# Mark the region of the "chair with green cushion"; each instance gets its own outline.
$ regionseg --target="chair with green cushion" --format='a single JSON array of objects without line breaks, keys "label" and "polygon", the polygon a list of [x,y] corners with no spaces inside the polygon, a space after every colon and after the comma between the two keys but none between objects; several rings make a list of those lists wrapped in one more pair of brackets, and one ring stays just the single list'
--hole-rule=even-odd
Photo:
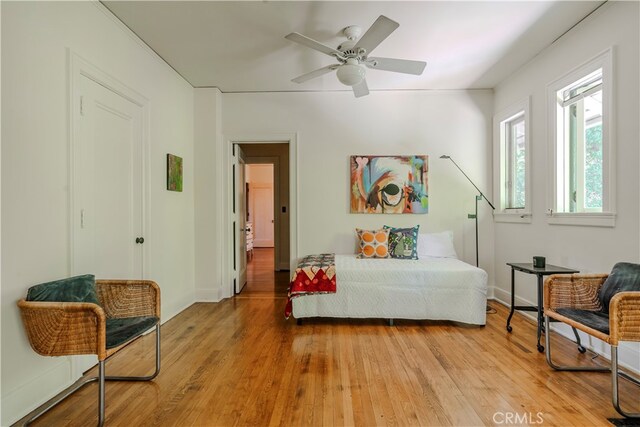
[{"label": "chair with green cushion", "polygon": [[[99,385],[98,424],[103,425],[105,417],[105,381],[148,381],[154,379],[160,371],[160,290],[156,282],[144,280],[95,280],[94,275],[84,275],[40,284],[29,288],[26,299],[19,300],[18,304],[30,344],[37,353],[46,356],[61,356],[95,354],[98,358],[98,377],[82,378],[69,388],[25,417],[29,423],[87,384],[97,381]],[[135,377],[105,376],[105,360],[154,326],[156,331],[156,347],[155,370],[151,375]]]},{"label": "chair with green cushion", "polygon": [[[618,346],[621,341],[640,342],[640,264],[624,263],[617,263],[609,274],[592,274],[550,275],[544,285],[544,301],[546,353],[547,362],[554,369],[564,371],[588,371],[611,372],[612,388],[612,401],[615,408],[620,414],[630,418],[640,418],[640,413],[625,412],[620,405],[618,387],[618,377],[621,376],[640,386],[640,380],[618,370]],[[552,361],[549,328],[550,318],[567,324],[605,342],[611,346],[611,368],[591,366],[558,366]]]}]

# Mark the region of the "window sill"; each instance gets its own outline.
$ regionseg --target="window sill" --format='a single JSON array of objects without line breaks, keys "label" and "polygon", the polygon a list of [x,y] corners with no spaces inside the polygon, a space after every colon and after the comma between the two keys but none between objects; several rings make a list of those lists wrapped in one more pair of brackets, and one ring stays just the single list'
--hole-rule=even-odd
[{"label": "window sill", "polygon": [[501,212],[499,213],[494,213],[493,218],[494,216],[494,222],[507,223],[532,223],[532,216],[530,212]]},{"label": "window sill", "polygon": [[564,225],[583,226],[606,227],[615,227],[616,213],[605,212],[603,213],[547,213],[547,222],[552,225]]}]

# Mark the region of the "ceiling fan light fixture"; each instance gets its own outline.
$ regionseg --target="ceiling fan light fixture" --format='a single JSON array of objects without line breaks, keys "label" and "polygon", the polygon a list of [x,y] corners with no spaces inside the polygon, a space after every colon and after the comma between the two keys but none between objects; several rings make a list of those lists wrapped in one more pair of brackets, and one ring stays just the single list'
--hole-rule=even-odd
[{"label": "ceiling fan light fixture", "polygon": [[294,78],[291,82],[300,83],[319,77],[335,70],[337,78],[342,84],[351,87],[356,98],[368,95],[369,91],[365,76],[367,68],[400,73],[418,75],[422,74],[427,62],[392,58],[370,57],[371,52],[394,31],[399,27],[398,23],[381,14],[362,36],[362,29],[357,26],[350,26],[343,29],[343,34],[347,39],[335,49],[296,32],[288,34],[285,38],[325,54],[338,61],[338,64],[332,64]]},{"label": "ceiling fan light fixture", "polygon": [[365,77],[366,69],[358,64],[357,60],[349,58],[347,62],[339,67],[337,71],[337,77],[342,84],[349,86],[353,86],[358,84],[362,82]]}]

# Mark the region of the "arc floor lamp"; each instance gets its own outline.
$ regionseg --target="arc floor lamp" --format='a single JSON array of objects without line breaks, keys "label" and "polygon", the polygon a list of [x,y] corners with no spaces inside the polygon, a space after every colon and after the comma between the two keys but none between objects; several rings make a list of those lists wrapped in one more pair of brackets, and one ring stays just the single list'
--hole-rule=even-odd
[{"label": "arc floor lamp", "polygon": [[494,206],[486,197],[482,192],[460,167],[449,155],[443,155],[439,157],[442,159],[449,159],[467,179],[475,188],[479,194],[475,196],[475,214],[468,214],[468,219],[475,219],[475,238],[476,260],[476,266],[479,267],[479,255],[478,232],[478,202],[484,198],[491,208],[495,210]]}]

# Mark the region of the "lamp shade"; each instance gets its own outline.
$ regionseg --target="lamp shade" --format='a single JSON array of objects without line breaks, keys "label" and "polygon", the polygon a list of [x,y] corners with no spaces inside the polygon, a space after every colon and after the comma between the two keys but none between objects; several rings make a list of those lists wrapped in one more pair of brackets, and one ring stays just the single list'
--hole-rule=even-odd
[{"label": "lamp shade", "polygon": [[359,84],[365,77],[366,72],[365,68],[359,65],[355,59],[348,59],[347,62],[339,67],[336,74],[340,82],[348,86],[353,86]]}]

